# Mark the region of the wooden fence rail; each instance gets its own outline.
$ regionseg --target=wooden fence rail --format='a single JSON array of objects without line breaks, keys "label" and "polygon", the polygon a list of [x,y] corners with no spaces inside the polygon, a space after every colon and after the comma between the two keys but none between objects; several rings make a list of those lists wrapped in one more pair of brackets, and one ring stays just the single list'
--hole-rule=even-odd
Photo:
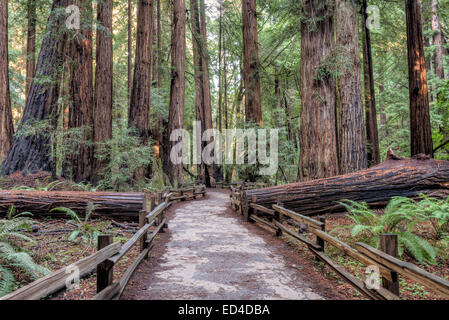
[{"label": "wooden fence rail", "polygon": [[[285,208],[280,204],[272,205],[272,209],[252,203],[246,208],[242,207],[241,189],[231,187],[231,202],[233,209],[243,215],[247,221],[260,223],[275,231],[278,236],[284,233],[304,243],[317,258],[325,263],[346,281],[368,298],[373,299],[383,299],[394,300],[399,299],[399,285],[398,274],[399,274],[419,283],[436,292],[445,298],[449,298],[449,281],[429,273],[410,263],[404,262],[389,254],[362,243],[356,243],[354,248],[334,237],[325,231],[325,219],[316,220]],[[333,261],[324,251],[325,243],[343,251],[346,255],[367,266],[376,266],[383,280],[381,288],[368,288],[364,281],[360,280]],[[288,218],[295,221],[300,231],[296,231],[281,223]],[[317,239],[315,243],[300,232],[315,235]],[[380,238],[390,240],[396,238],[389,235],[384,235]],[[397,250],[397,243],[391,243],[392,247]],[[383,250],[388,251],[388,247]]]},{"label": "wooden fence rail", "polygon": [[[66,280],[70,275],[67,270],[76,270],[79,274],[80,279],[93,271],[97,268],[97,293],[92,300],[106,300],[119,299],[130,279],[140,263],[146,258],[153,248],[154,240],[167,226],[167,220],[164,216],[165,211],[169,208],[173,201],[192,199],[200,195],[204,196],[206,192],[206,188],[202,185],[194,188],[179,190],[171,190],[167,193],[163,195],[159,193],[159,202],[156,207],[154,199],[149,200],[146,194],[143,203],[143,209],[139,215],[139,223],[140,229],[122,246],[119,242],[113,243],[112,236],[103,235],[98,237],[98,251],[90,256],[35,281],[1,298],[0,300],[35,300],[40,299],[63,289],[67,286]],[[136,244],[140,244],[140,254],[128,269],[120,280],[113,282],[113,268]],[[176,193],[181,193],[185,198],[181,199],[176,197]],[[146,210],[148,203],[151,203],[150,210]],[[188,191],[192,193],[192,196],[187,195]]]}]

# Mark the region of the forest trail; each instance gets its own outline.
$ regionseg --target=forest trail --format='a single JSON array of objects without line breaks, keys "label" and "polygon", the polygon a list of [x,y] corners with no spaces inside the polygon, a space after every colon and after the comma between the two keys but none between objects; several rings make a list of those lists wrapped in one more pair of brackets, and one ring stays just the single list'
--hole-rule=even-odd
[{"label": "forest trail", "polygon": [[162,234],[154,249],[154,255],[140,265],[123,294],[122,299],[173,299],[177,300],[186,299],[233,299],[275,299],[288,300],[324,299],[322,294],[323,288],[311,283],[310,278],[300,265],[293,264],[283,250],[279,250],[279,244],[271,235],[265,236],[256,231],[258,227],[244,222],[231,210],[228,191],[220,190],[208,190],[206,198],[190,202],[177,203],[170,209],[167,233]]}]

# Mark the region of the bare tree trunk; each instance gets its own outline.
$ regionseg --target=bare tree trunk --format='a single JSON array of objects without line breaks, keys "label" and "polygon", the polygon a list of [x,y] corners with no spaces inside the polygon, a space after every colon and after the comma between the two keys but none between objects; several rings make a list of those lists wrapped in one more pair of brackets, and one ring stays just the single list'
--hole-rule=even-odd
[{"label": "bare tree trunk", "polygon": [[70,86],[72,102],[69,113],[69,128],[82,128],[83,132],[83,138],[79,146],[78,153],[74,153],[70,156],[73,172],[73,179],[76,181],[89,181],[92,173],[93,149],[90,147],[88,142],[92,140],[93,112],[93,68],[92,45],[92,5],[91,1],[85,0],[77,0],[73,2],[80,7],[81,16],[83,20],[81,24],[81,29],[73,38],[70,43],[71,73],[71,84]]},{"label": "bare tree trunk", "polygon": [[[301,24],[301,99],[300,150],[300,162],[299,167],[300,179],[304,181],[337,175],[338,171],[335,99],[336,95],[335,80],[331,72],[319,72],[326,61],[334,55],[334,41],[333,8],[332,1],[328,0],[321,1],[318,5],[312,0],[301,0],[303,16],[307,21],[303,20]],[[313,20],[315,25],[310,25]]]},{"label": "bare tree trunk", "polygon": [[242,0],[242,12],[243,34],[243,45],[244,67],[245,102],[246,122],[253,122],[256,124],[262,124],[261,100],[259,72],[258,41],[257,19],[256,0]]},{"label": "bare tree trunk", "polygon": [[370,31],[367,26],[366,23],[368,17],[367,12],[367,1],[363,0],[362,8],[363,10],[363,17],[362,21],[363,25],[363,50],[364,64],[363,68],[364,74],[364,94],[366,119],[367,153],[368,165],[372,166],[380,163],[380,157],[379,144],[378,131],[377,116],[375,95],[374,82],[373,62],[372,59],[371,44]]},{"label": "bare tree trunk", "polygon": [[366,145],[362,95],[361,74],[361,68],[358,31],[358,18],[356,6],[350,2],[345,0],[338,0],[336,12],[336,28],[337,38],[336,43],[341,55],[350,61],[350,65],[346,70],[341,70],[342,75],[338,77],[338,96],[340,117],[339,134],[339,154],[340,174],[344,174],[360,170],[367,167]]},{"label": "bare tree trunk", "polygon": [[[112,36],[112,22],[113,4],[112,0],[104,0],[98,3],[97,10],[97,21],[102,25],[102,29],[97,29],[96,42],[96,68],[95,72],[96,76],[95,85],[94,140],[96,144],[96,150],[100,150],[104,151],[101,144],[111,139],[112,135],[113,77],[113,59]],[[94,163],[94,182],[98,182],[101,171],[107,163],[107,160],[102,160],[96,159]]]},{"label": "bare tree trunk", "polygon": [[219,40],[218,49],[218,74],[219,88],[218,115],[218,128],[221,133],[222,131],[222,90],[223,86],[222,75],[222,59],[223,55],[222,50],[223,36],[222,17],[222,5],[223,7],[222,1],[220,1],[219,10],[219,37],[218,42]]},{"label": "bare tree trunk", "polygon": [[128,0],[128,100],[129,102],[131,98],[132,86],[133,82],[132,77],[132,45],[133,41],[132,36],[132,24],[133,18],[132,20],[133,14],[132,9],[132,0]]},{"label": "bare tree trunk", "polygon": [[[174,0],[172,39],[172,66],[171,77],[170,100],[168,134],[169,138],[173,131],[184,127],[185,79],[186,40],[185,34],[186,22],[186,7],[185,0]],[[169,164],[170,169],[168,173],[172,184],[182,186],[183,163],[173,163],[174,159],[170,159]],[[182,141],[182,136],[176,141],[170,141],[171,150],[174,150],[175,146]],[[177,155],[182,157],[182,148]]]},{"label": "bare tree trunk", "polygon": [[440,21],[438,11],[438,0],[432,0],[431,6],[432,14],[432,20],[433,42],[433,46],[435,46],[434,59],[435,73],[440,79],[444,79],[445,75],[444,73],[443,58],[442,36],[441,29]]},{"label": "bare tree trunk", "polygon": [[427,80],[424,51],[424,43],[422,30],[421,9],[420,0],[405,0],[405,4],[407,31],[408,61],[409,75],[410,111],[410,117],[411,151],[411,155],[424,154],[433,156],[433,152],[432,135],[430,123],[429,104]]},{"label": "bare tree trunk", "polygon": [[[213,129],[212,114],[212,109],[210,88],[210,84],[209,67],[210,61],[208,52],[207,37],[207,26],[206,22],[205,1],[203,0],[199,0],[200,8],[200,30],[202,43],[200,49],[202,60],[202,73],[203,79],[202,83],[203,87],[204,111],[204,130]],[[216,167],[214,163],[210,165],[206,165],[205,170],[206,186],[211,186],[211,181],[216,181]],[[208,144],[214,141],[212,137],[209,141],[205,141],[204,145]]]},{"label": "bare tree trunk", "polygon": [[[36,68],[36,74],[35,78],[41,81],[33,81],[21,122],[19,126],[19,130],[33,121],[51,120],[57,111],[57,104],[59,96],[59,88],[61,68],[67,36],[64,23],[67,16],[59,14],[61,9],[67,6],[68,0],[54,0],[52,6],[50,16],[47,25],[46,35],[42,42],[42,46]],[[50,128],[47,127],[46,133],[39,133],[20,137],[15,139],[5,160],[2,167],[2,174],[7,175],[17,171],[24,171],[24,173],[34,172],[38,170],[47,171],[51,171],[53,164],[49,144],[50,140],[49,135]],[[48,126],[52,125],[54,121],[49,121]]]},{"label": "bare tree trunk", "polygon": [[28,13],[27,45],[27,49],[26,53],[27,55],[26,70],[26,84],[25,97],[28,98],[28,96],[32,81],[34,76],[35,68],[35,59],[36,41],[35,37],[36,29],[36,5],[35,0],[28,0],[28,5],[27,9]]},{"label": "bare tree trunk", "polygon": [[136,48],[133,86],[128,120],[129,126],[137,129],[142,141],[142,145],[148,142],[150,134],[150,116],[151,94],[151,86],[152,80],[151,76],[152,54],[153,4],[153,0],[139,0],[138,4],[137,31]]},{"label": "bare tree trunk", "polygon": [[9,151],[12,143],[12,139],[14,131],[12,119],[12,114],[10,102],[9,76],[8,41],[8,1],[1,1],[0,4],[0,160],[5,158]]}]

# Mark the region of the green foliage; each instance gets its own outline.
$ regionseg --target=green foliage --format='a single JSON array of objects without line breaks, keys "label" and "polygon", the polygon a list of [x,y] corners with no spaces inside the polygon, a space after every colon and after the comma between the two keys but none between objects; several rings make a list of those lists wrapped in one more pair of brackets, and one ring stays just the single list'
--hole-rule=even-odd
[{"label": "green foliage", "polygon": [[91,203],[89,203],[85,213],[84,219],[81,219],[78,214],[69,208],[64,207],[60,207],[50,210],[50,213],[56,212],[65,213],[71,220],[66,223],[73,225],[77,228],[69,234],[68,240],[72,241],[76,241],[79,239],[90,247],[96,243],[100,231],[94,227],[89,224],[89,220],[92,214],[95,210],[95,206]]},{"label": "green foliage", "polygon": [[377,214],[372,211],[366,203],[359,203],[349,200],[343,200],[340,204],[344,206],[351,214],[349,217],[354,221],[355,225],[352,226],[352,236],[357,237],[362,241],[366,242],[372,246],[379,247],[379,238],[381,234],[388,233],[396,234],[398,238],[399,255],[402,256],[405,251],[417,260],[421,262],[426,261],[430,263],[436,263],[436,259],[437,253],[435,249],[428,241],[414,233],[413,229],[416,224],[420,222],[419,217],[414,209],[416,207],[412,199],[400,197],[395,197],[390,201],[385,210],[384,214]]},{"label": "green foliage", "polygon": [[145,183],[145,181],[133,181],[133,176],[137,169],[146,168],[152,163],[152,156],[153,152],[150,142],[146,146],[142,146],[139,136],[132,129],[126,128],[117,128],[113,138],[97,149],[96,157],[102,161],[107,163],[104,169],[101,173],[103,179],[99,182],[99,186],[103,189],[126,190],[132,189],[132,183]]},{"label": "green foliage", "polygon": [[30,225],[31,221],[29,218],[22,216],[26,214],[23,213],[6,220],[0,220],[0,297],[12,291],[15,287],[15,278],[12,270],[18,268],[33,280],[35,280],[49,273],[49,270],[35,263],[30,255],[20,249],[20,241],[33,242],[32,239],[24,234],[23,230],[30,230]]}]

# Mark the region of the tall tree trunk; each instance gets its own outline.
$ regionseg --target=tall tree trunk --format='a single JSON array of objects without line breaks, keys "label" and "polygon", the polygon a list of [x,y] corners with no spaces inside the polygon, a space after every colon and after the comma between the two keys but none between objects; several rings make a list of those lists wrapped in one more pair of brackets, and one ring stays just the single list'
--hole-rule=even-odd
[{"label": "tall tree trunk", "polygon": [[128,0],[128,31],[127,29],[128,35],[128,100],[129,102],[131,98],[132,86],[133,82],[132,77],[132,45],[133,41],[132,36],[132,24],[133,18],[132,20],[133,15],[132,6],[132,0]]},{"label": "tall tree trunk", "polygon": [[222,50],[223,36],[222,38],[223,33],[222,22],[222,1],[220,1],[219,10],[219,29],[218,60],[218,71],[219,91],[218,112],[218,128],[221,133],[222,131],[222,90],[223,86],[222,75],[222,59],[223,55]]},{"label": "tall tree trunk", "polygon": [[[321,1],[318,5],[312,0],[301,0],[303,15],[304,19],[301,23],[301,108],[300,141],[300,152],[299,175],[301,180],[309,180],[338,175],[338,169],[336,130],[335,89],[335,80],[331,72],[319,72],[327,60],[333,57],[334,50],[333,6],[330,0]],[[310,22],[314,22],[313,27]]]},{"label": "tall tree trunk", "polygon": [[442,37],[440,21],[438,11],[438,0],[432,0],[431,6],[432,14],[432,20],[433,42],[433,46],[435,47],[434,58],[435,73],[441,80],[445,77],[444,71],[443,60],[443,56]]},{"label": "tall tree trunk", "polygon": [[151,60],[152,50],[153,8],[153,0],[139,0],[138,4],[137,31],[135,62],[132,93],[128,119],[130,127],[136,128],[142,140],[142,145],[148,142],[150,134],[150,116],[151,94],[151,82],[152,84],[151,72],[152,58]]},{"label": "tall tree trunk", "polygon": [[424,51],[424,43],[422,30],[421,9],[420,0],[405,0],[405,4],[407,31],[408,62],[409,76],[410,112],[411,156],[422,153],[433,156],[433,152],[432,135],[430,123],[429,104],[427,80]]},{"label": "tall tree trunk", "polygon": [[243,34],[243,45],[244,67],[245,102],[246,122],[253,122],[256,124],[262,124],[261,98],[259,72],[258,41],[257,16],[256,5],[256,0],[242,0],[242,12]]},{"label": "tall tree trunk", "polygon": [[374,80],[373,62],[372,58],[371,43],[370,31],[368,28],[366,23],[368,18],[367,11],[367,1],[363,0],[362,7],[363,13],[363,17],[362,21],[363,25],[363,52],[364,92],[365,107],[366,121],[367,151],[368,166],[372,166],[380,163],[380,156],[379,145],[378,130]]},{"label": "tall tree trunk", "polygon": [[[96,75],[95,84],[94,141],[96,144],[96,150],[105,152],[101,144],[112,138],[112,123],[113,91],[113,59],[112,36],[112,22],[113,4],[112,0],[103,0],[98,3],[97,10],[97,19],[103,28],[97,29],[96,42],[96,68],[95,73]],[[107,160],[96,159],[94,163],[94,182],[98,182],[102,170],[107,163]]]},{"label": "tall tree trunk", "polygon": [[[172,61],[171,76],[170,99],[169,119],[168,128],[168,138],[173,131],[184,127],[185,82],[186,38],[185,31],[186,25],[186,7],[185,0],[174,0],[173,17],[172,42]],[[175,164],[171,158],[169,164],[170,169],[168,173],[172,184],[180,186],[182,185],[183,162]],[[170,146],[172,150],[182,140],[182,136],[176,141],[170,141]],[[182,149],[178,155],[182,157]]]},{"label": "tall tree trunk", "polygon": [[[202,43],[200,26],[199,7],[198,0],[190,0],[190,14],[192,37],[193,47],[194,69],[196,93],[195,105],[196,115],[196,119],[201,125],[201,131],[197,131],[198,134],[196,143],[199,144],[203,148],[205,145],[201,138],[205,127],[204,104],[203,71],[203,67],[201,51],[201,47]],[[206,172],[205,163],[201,161],[201,152],[197,148],[197,156],[200,163],[199,163],[197,167],[199,179],[204,183],[206,183]],[[196,148],[197,144],[193,147]]]},{"label": "tall tree trunk", "polygon": [[338,95],[340,120],[339,131],[339,154],[340,174],[344,174],[360,170],[367,167],[364,114],[362,97],[361,70],[358,30],[358,16],[356,6],[349,1],[343,0],[338,0],[336,12],[336,29],[337,37],[336,41],[337,47],[341,50],[338,54],[350,61],[350,65],[347,69],[341,70],[342,75],[338,77]]},{"label": "tall tree trunk", "polygon": [[[208,52],[207,37],[207,30],[206,15],[205,0],[199,0],[200,8],[200,23],[201,43],[200,52],[202,59],[202,75],[203,79],[202,83],[203,87],[204,113],[204,126],[203,130],[213,129],[212,114],[212,109],[210,88],[210,84],[209,67],[210,61]],[[211,181],[216,181],[216,167],[214,163],[210,165],[206,165],[205,170],[206,186],[211,186]],[[203,142],[205,146],[213,141],[213,137],[207,141]]]},{"label": "tall tree trunk", "polygon": [[161,5],[160,0],[156,0],[157,4],[156,24],[157,32],[156,31],[157,37],[157,83],[156,87],[158,88],[162,88],[162,73],[161,69],[162,59],[162,41],[161,20]]},{"label": "tall tree trunk", "polygon": [[[46,36],[44,37],[36,68],[36,73],[35,78],[41,81],[33,81],[19,128],[20,131],[25,125],[29,125],[33,121],[50,120],[48,126],[53,124],[52,118],[57,112],[57,105],[59,94],[60,72],[64,51],[67,34],[65,27],[66,16],[60,14],[61,9],[67,6],[68,0],[54,0],[51,9],[50,15],[47,26]],[[2,175],[7,175],[23,169],[24,173],[34,172],[38,170],[51,171],[53,167],[52,159],[49,145],[50,141],[49,135],[52,129],[47,127],[46,133],[40,133],[23,136],[14,140],[8,155],[3,163],[2,170]]]},{"label": "tall tree trunk", "polygon": [[92,140],[93,112],[93,68],[92,45],[92,3],[88,0],[77,0],[73,2],[80,7],[81,16],[83,19],[81,26],[81,30],[74,36],[70,43],[71,73],[71,83],[70,87],[71,93],[72,103],[69,114],[69,128],[82,128],[83,132],[83,138],[80,144],[78,151],[70,156],[73,172],[73,179],[76,181],[89,181],[92,173],[93,150],[88,143]]},{"label": "tall tree trunk", "polygon": [[12,118],[12,114],[10,102],[9,76],[8,41],[8,1],[1,1],[0,4],[0,160],[4,159],[10,149],[12,142],[12,137],[14,132]]},{"label": "tall tree trunk", "polygon": [[35,70],[35,60],[36,40],[35,36],[36,30],[36,4],[35,0],[28,0],[27,9],[28,18],[27,41],[27,48],[26,55],[27,53],[26,68],[26,84],[25,97],[27,98],[28,96]]}]

